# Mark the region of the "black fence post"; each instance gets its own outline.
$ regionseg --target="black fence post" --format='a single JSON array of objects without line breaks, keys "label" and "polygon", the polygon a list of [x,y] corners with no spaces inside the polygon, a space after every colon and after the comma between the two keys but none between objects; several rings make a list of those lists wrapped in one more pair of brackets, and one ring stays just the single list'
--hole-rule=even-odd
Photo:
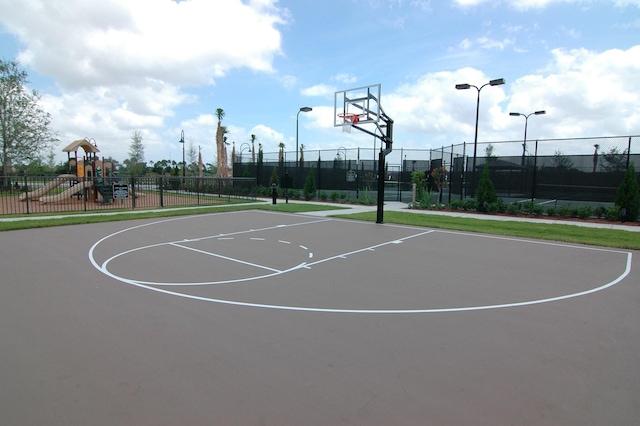
[{"label": "black fence post", "polygon": [[30,208],[29,201],[29,193],[28,195],[29,190],[27,177],[25,174],[24,179],[24,189],[25,193],[26,211],[28,215],[30,213],[29,208]]},{"label": "black fence post", "polygon": [[164,207],[164,202],[163,198],[164,192],[164,178],[163,176],[159,176],[159,181],[158,179],[159,185],[158,183],[159,197],[159,201],[160,207]]},{"label": "black fence post", "polygon": [[131,178],[132,198],[132,209],[135,209],[136,207],[136,189],[135,184],[136,186],[135,178],[132,174]]}]

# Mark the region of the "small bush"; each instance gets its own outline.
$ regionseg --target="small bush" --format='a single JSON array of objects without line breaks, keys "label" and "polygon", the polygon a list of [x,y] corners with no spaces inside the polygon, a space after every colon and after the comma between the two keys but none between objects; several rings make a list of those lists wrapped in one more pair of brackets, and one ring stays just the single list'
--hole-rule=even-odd
[{"label": "small bush", "polygon": [[593,210],[592,206],[588,205],[586,206],[581,206],[577,208],[577,217],[581,219],[587,219],[591,217],[593,212]]},{"label": "small bush", "polygon": [[493,183],[490,178],[488,163],[485,163],[480,179],[478,188],[477,199],[477,204],[476,209],[480,211],[486,211],[489,204],[497,202],[498,200],[497,194]]},{"label": "small bush", "polygon": [[304,199],[308,201],[315,196],[316,192],[315,173],[313,165],[310,169],[306,179],[304,189],[303,191],[304,195]]},{"label": "small bush", "polygon": [[573,209],[570,205],[562,205],[558,210],[558,215],[562,217],[571,217]]},{"label": "small bush", "polygon": [[339,195],[338,191],[332,191],[330,194],[330,199],[335,202],[338,199]]},{"label": "small bush", "polygon": [[640,191],[637,180],[633,163],[631,163],[627,169],[623,178],[623,180],[617,191],[615,201],[615,205],[621,207],[621,220],[634,221],[637,219],[640,214]]},{"label": "small bush", "polygon": [[600,205],[594,209],[594,216],[598,218],[605,218],[607,214],[607,208],[604,206]]},{"label": "small bush", "polygon": [[618,221],[622,219],[621,208],[621,207],[616,205],[607,209],[606,216],[605,215],[606,220],[613,221]]},{"label": "small bush", "polygon": [[546,210],[546,214],[551,217],[556,216],[557,212],[556,208],[554,207],[547,207]]},{"label": "small bush", "polygon": [[360,203],[366,205],[372,205],[377,203],[377,198],[373,197],[369,189],[364,189],[361,195],[360,196]]},{"label": "small bush", "polygon": [[512,215],[516,215],[520,212],[521,208],[521,204],[517,202],[512,202],[514,203],[509,204],[507,208],[507,210],[508,214]]},{"label": "small bush", "polygon": [[486,206],[486,212],[490,214],[495,214],[499,211],[500,203],[497,201],[489,203]]},{"label": "small bush", "polygon": [[458,210],[462,209],[463,203],[463,201],[461,200],[452,200],[449,205],[449,208],[453,210]]},{"label": "small bush", "polygon": [[521,207],[521,211],[526,214],[532,214],[533,212],[534,202],[530,200],[528,200],[521,203],[520,202]]},{"label": "small bush", "polygon": [[534,204],[532,207],[531,213],[535,216],[539,216],[543,214],[544,212],[544,208],[542,205],[538,204]]},{"label": "small bush", "polygon": [[476,199],[472,198],[468,198],[464,200],[463,205],[463,210],[468,211],[472,211],[477,209],[478,205],[478,203]]},{"label": "small bush", "polygon": [[326,201],[327,199],[327,195],[326,191],[322,190],[319,193],[319,197],[322,201]]},{"label": "small bush", "polygon": [[289,189],[288,192],[289,198],[300,199],[300,190],[298,189]]}]

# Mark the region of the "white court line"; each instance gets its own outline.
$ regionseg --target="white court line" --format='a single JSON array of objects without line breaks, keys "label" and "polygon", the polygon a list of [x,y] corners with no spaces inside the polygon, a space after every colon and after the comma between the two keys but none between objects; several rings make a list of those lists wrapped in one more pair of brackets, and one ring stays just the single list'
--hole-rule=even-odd
[{"label": "white court line", "polygon": [[274,272],[281,273],[282,271],[277,269],[271,268],[266,266],[253,263],[234,258],[229,257],[206,251],[182,245],[175,243],[171,243],[172,246],[196,252],[210,256],[238,263],[250,266],[267,270]]},{"label": "white court line", "polygon": [[628,251],[626,268],[624,273],[614,280],[602,286],[582,292],[564,295],[556,297],[522,302],[492,305],[450,308],[424,309],[396,309],[392,310],[382,309],[344,309],[322,308],[276,305],[252,303],[210,298],[180,293],[175,292],[133,282],[129,280],[116,279],[139,287],[166,294],[194,300],[237,306],[293,311],[325,313],[364,314],[414,314],[437,313],[448,313],[496,309],[518,307],[552,302],[577,297],[597,292],[610,287],[620,282],[630,273],[632,254]]},{"label": "white court line", "polygon": [[[458,235],[498,239],[529,243],[607,252],[620,253],[626,254],[626,266],[624,272],[615,279],[601,286],[585,291],[548,298],[528,301],[492,305],[461,307],[426,309],[344,309],[277,305],[243,302],[211,298],[175,292],[156,287],[165,284],[131,280],[117,276],[108,271],[107,266],[111,260],[128,253],[146,248],[163,245],[168,243],[156,244],[137,248],[120,253],[106,260],[102,265],[98,264],[94,257],[94,252],[98,245],[109,238],[134,229],[166,222],[185,219],[185,217],[180,217],[144,224],[118,231],[104,237],[93,244],[89,251],[89,258],[94,267],[115,280],[157,292],[189,299],[229,305],[291,311],[333,313],[366,314],[409,314],[459,312],[485,310],[525,306],[558,301],[595,293],[616,285],[630,274],[632,262],[632,253],[618,250],[590,247],[513,238],[440,230],[432,230],[358,250],[331,257],[309,264],[303,263],[287,270],[276,272],[265,277],[278,275],[299,269],[310,269],[310,266],[325,262],[337,258],[343,258],[350,255],[366,251],[373,251],[377,248],[389,244],[397,244],[407,239],[435,232],[449,233]],[[295,224],[263,228],[265,230],[289,226],[296,226],[328,221],[333,219],[324,219]],[[246,278],[244,279],[224,281],[229,283],[255,280],[257,278]],[[234,234],[239,234],[257,231],[256,230],[235,232]],[[175,285],[195,285],[192,283],[180,283]],[[389,225],[382,226],[390,226],[408,228],[405,226]],[[232,234],[220,234],[219,236]]]},{"label": "white court line", "polygon": [[306,264],[309,268],[315,265],[336,259],[345,259],[349,256],[367,251],[375,251],[375,249],[388,245],[395,244],[399,244],[406,240],[435,232],[435,230],[430,230],[428,231],[408,236],[403,238],[390,241],[363,248],[349,252],[340,254],[323,259],[317,261],[312,263]]}]

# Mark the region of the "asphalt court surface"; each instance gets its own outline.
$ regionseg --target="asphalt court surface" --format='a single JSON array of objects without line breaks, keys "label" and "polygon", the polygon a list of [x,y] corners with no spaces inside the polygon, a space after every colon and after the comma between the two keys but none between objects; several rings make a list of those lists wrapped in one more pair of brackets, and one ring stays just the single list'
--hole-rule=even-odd
[{"label": "asphalt court surface", "polygon": [[640,417],[640,270],[636,252],[313,216],[247,211],[0,232],[0,425],[177,425],[241,424],[246,425],[505,425],[631,425]]},{"label": "asphalt court surface", "polygon": [[375,313],[420,313],[498,308],[557,301],[563,298],[576,297],[607,288],[627,276],[630,258],[625,251],[399,226],[378,226],[368,223],[254,211],[159,220],[121,230],[96,242],[90,253],[91,260],[100,271],[117,280],[166,294],[214,302],[280,309]]}]

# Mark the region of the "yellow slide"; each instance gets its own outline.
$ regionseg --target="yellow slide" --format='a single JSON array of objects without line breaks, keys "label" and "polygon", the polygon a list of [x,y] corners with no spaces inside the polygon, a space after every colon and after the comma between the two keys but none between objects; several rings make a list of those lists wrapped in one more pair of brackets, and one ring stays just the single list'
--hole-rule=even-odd
[{"label": "yellow slide", "polygon": [[61,184],[67,181],[77,179],[76,175],[70,174],[63,174],[47,183],[42,187],[32,191],[25,193],[20,194],[19,198],[22,202],[27,199],[37,199],[44,195]]},{"label": "yellow slide", "polygon": [[92,186],[94,182],[88,181],[83,181],[71,187],[60,193],[53,195],[40,197],[40,203],[52,203],[64,200],[69,198],[75,194],[83,190]]}]

